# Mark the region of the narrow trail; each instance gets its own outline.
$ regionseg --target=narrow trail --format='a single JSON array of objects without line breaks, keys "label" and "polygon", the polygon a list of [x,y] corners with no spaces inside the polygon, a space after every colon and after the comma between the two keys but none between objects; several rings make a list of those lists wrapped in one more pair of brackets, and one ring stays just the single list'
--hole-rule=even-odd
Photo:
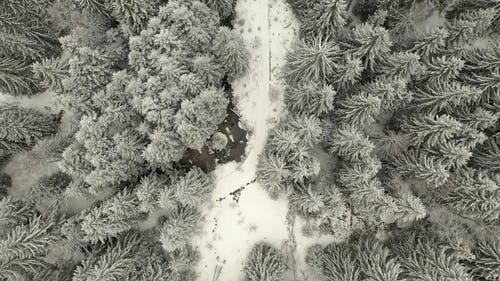
[{"label": "narrow trail", "polygon": [[282,67],[286,51],[297,34],[296,23],[290,7],[282,0],[239,0],[236,9],[237,16],[234,22],[235,30],[241,33],[251,53],[250,71],[233,83],[236,106],[243,121],[249,128],[249,140],[247,144],[246,157],[243,163],[228,163],[220,166],[212,173],[216,186],[209,205],[204,211],[205,222],[201,233],[194,238],[193,243],[199,248],[201,255],[198,270],[199,281],[237,281],[243,279],[243,265],[250,249],[256,242],[266,241],[278,247],[289,238],[289,230],[287,226],[287,214],[288,208],[286,200],[271,200],[266,192],[255,180],[258,158],[264,148],[269,131],[278,121],[282,113],[282,101],[284,85],[281,80],[279,71]]}]

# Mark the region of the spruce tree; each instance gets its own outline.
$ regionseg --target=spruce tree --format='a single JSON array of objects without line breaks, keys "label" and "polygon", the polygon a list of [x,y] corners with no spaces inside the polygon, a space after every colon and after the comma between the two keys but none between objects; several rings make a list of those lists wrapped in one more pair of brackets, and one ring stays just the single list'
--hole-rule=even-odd
[{"label": "spruce tree", "polygon": [[344,57],[341,63],[338,64],[338,68],[335,74],[335,82],[339,88],[345,91],[355,84],[360,80],[364,68],[363,68],[361,59],[353,57],[352,54],[347,53]]},{"label": "spruce tree", "polygon": [[27,224],[19,225],[12,229],[0,242],[0,278],[10,280],[19,280],[28,273],[33,273],[38,270],[45,268],[46,264],[44,257],[48,252],[50,244],[55,241],[56,237],[52,230],[55,224],[42,220],[39,216],[34,216],[29,220]]},{"label": "spruce tree", "polygon": [[201,94],[191,100],[186,100],[182,102],[180,110],[177,113],[175,118],[177,126],[176,130],[180,137],[183,144],[190,148],[197,149],[201,149],[206,142],[217,128],[218,125],[223,121],[227,114],[227,108],[229,101],[225,96],[222,90],[212,88],[203,91]]},{"label": "spruce tree", "polygon": [[134,228],[139,221],[144,218],[144,213],[139,210],[140,201],[135,194],[129,190],[125,189],[124,190],[113,196],[87,212],[81,215],[81,228],[85,235],[83,240],[92,242],[103,241],[111,237],[116,237],[122,233]]},{"label": "spruce tree", "polygon": [[370,155],[374,148],[374,145],[360,130],[353,126],[347,126],[345,127],[337,128],[332,134],[330,141],[330,151],[336,153],[340,156],[345,158],[348,160],[353,161],[366,158]]},{"label": "spruce tree", "polygon": [[396,199],[397,203],[396,203],[398,207],[395,215],[397,220],[398,224],[402,225],[415,222],[424,219],[427,215],[427,211],[425,206],[421,200],[417,197],[411,194],[408,194]]},{"label": "spruce tree", "polygon": [[39,141],[45,137],[55,134],[57,127],[57,121],[55,117],[35,110],[30,108],[23,108],[13,105],[0,106],[0,154],[9,154],[30,149]]},{"label": "spruce tree", "polygon": [[25,225],[35,214],[33,206],[22,201],[13,198],[9,196],[6,196],[0,200],[0,237],[3,237],[10,230],[19,225]]},{"label": "spruce tree", "polygon": [[411,144],[416,146],[425,145],[432,146],[437,144],[446,142],[460,133],[464,125],[453,118],[447,115],[434,116],[430,115],[422,115],[420,116],[414,117],[403,123],[402,130],[407,133],[407,135]]},{"label": "spruce tree", "polygon": [[492,138],[488,138],[485,143],[480,145],[473,151],[473,155],[471,159],[471,166],[479,168],[489,171],[494,172],[500,172],[500,144],[499,146],[498,141]]},{"label": "spruce tree", "polygon": [[313,217],[317,215],[322,211],[325,206],[325,202],[327,199],[326,195],[325,195],[319,191],[314,189],[310,186],[307,187],[303,186],[298,186],[288,197],[291,208],[296,211],[300,213],[306,217]]},{"label": "spruce tree", "polygon": [[285,261],[283,255],[275,248],[269,244],[264,242],[261,242],[254,245],[248,256],[243,270],[245,274],[245,281],[280,281],[286,269]]},{"label": "spruce tree", "polygon": [[379,76],[376,80],[362,86],[363,91],[380,99],[381,101],[381,110],[385,112],[389,111],[390,112],[394,111],[409,103],[411,99],[411,94],[407,87],[408,81],[403,78],[388,78]]},{"label": "spruce tree", "polygon": [[475,250],[476,258],[472,263],[471,268],[474,276],[487,280],[491,280],[496,281],[500,280],[500,240],[496,237],[492,237],[479,242]]},{"label": "spruce tree", "polygon": [[370,239],[365,241],[360,241],[356,248],[360,265],[361,271],[368,280],[381,281],[390,281],[405,280],[401,277],[403,271],[398,260],[392,256],[388,248],[387,248],[375,240]]},{"label": "spruce tree", "polygon": [[465,166],[468,162],[472,155],[472,153],[468,147],[462,144],[458,143],[454,141],[449,141],[445,142],[440,142],[434,147],[426,150],[433,154],[440,159],[443,165],[448,168],[459,168]]},{"label": "spruce tree", "polygon": [[174,182],[171,188],[174,190],[174,195],[178,202],[183,205],[195,208],[201,205],[208,199],[209,195],[212,190],[212,184],[210,180],[207,175],[199,168],[196,167],[191,169],[188,173]]},{"label": "spruce tree", "polygon": [[14,59],[6,56],[0,55],[0,91],[3,93],[15,96],[19,96],[23,95],[30,96],[36,93],[39,89],[39,88],[33,75],[30,65],[23,61]]},{"label": "spruce tree", "polygon": [[51,59],[45,59],[40,62],[34,63],[32,66],[35,79],[41,83],[44,88],[50,88],[57,92],[57,93],[61,93],[63,89],[62,82],[64,79],[68,77],[68,64],[61,59],[49,58]]},{"label": "spruce tree", "polygon": [[368,23],[364,23],[355,26],[352,34],[353,38],[352,39],[354,43],[352,47],[353,49],[354,56],[358,58],[364,58],[365,66],[372,70],[374,69],[374,66],[388,54],[392,45],[388,31],[382,27],[376,27]]},{"label": "spruce tree", "polygon": [[430,82],[439,84],[448,82],[455,79],[457,77],[464,66],[464,61],[456,57],[447,57],[444,56],[435,58],[435,59],[431,58],[426,65],[427,69],[426,75],[427,74]]},{"label": "spruce tree", "polygon": [[482,130],[490,128],[494,126],[498,121],[500,117],[500,113],[493,112],[482,107],[478,107],[474,109],[463,108],[456,112],[454,114],[455,119],[470,127],[474,129],[478,129]]},{"label": "spruce tree", "polygon": [[148,161],[152,166],[157,167],[168,167],[169,163],[173,161],[179,161],[183,156],[185,152],[187,147],[182,143],[180,137],[177,133],[168,131],[162,128],[157,128],[150,136],[151,142],[146,147],[143,153],[144,159]]},{"label": "spruce tree", "polygon": [[361,92],[361,93],[353,95],[339,102],[338,106],[336,109],[336,114],[338,114],[338,120],[347,124],[360,127],[367,126],[374,122],[379,113],[380,113],[381,101],[378,97],[372,95],[365,92]]},{"label": "spruce tree", "polygon": [[335,43],[320,37],[315,37],[308,40],[303,39],[293,45],[291,51],[288,52],[286,56],[286,63],[284,73],[289,85],[300,85],[301,83],[310,82],[321,83],[327,79],[331,78],[334,74],[337,67],[337,62],[339,54],[339,48]]},{"label": "spruce tree", "polygon": [[396,170],[403,176],[413,177],[430,185],[439,186],[445,183],[450,175],[448,171],[444,165],[437,161],[435,157],[423,152],[419,153],[412,151],[411,152],[401,155],[395,157],[393,163],[396,167]]},{"label": "spruce tree", "polygon": [[154,1],[134,0],[130,1],[120,0],[105,0],[103,4],[107,11],[109,11],[111,15],[121,23],[127,25],[133,33],[137,33],[144,29],[150,16],[152,15],[156,7],[154,6],[160,4],[159,1],[153,0]]},{"label": "spruce tree", "polygon": [[213,49],[215,54],[220,63],[230,78],[237,78],[244,74],[248,70],[250,61],[250,53],[245,47],[245,43],[240,35],[233,31],[225,27],[221,27],[215,39],[214,38]]},{"label": "spruce tree", "polygon": [[309,82],[296,86],[298,87],[290,87],[286,89],[285,96],[285,103],[292,113],[314,115],[319,116],[332,110],[336,92],[334,88],[328,85],[321,86],[316,83]]},{"label": "spruce tree", "polygon": [[268,191],[274,197],[279,193],[286,191],[287,187],[286,183],[290,176],[291,171],[289,169],[285,160],[283,156],[272,154],[261,155],[259,162],[257,169],[257,179]]},{"label": "spruce tree", "polygon": [[200,219],[200,213],[195,209],[178,205],[176,209],[168,214],[166,217],[162,219],[162,226],[160,230],[160,237],[159,239],[162,244],[164,250],[168,252],[179,250],[185,247],[189,244],[189,240],[196,230]]},{"label": "spruce tree", "polygon": [[322,133],[323,133],[320,120],[317,117],[304,115],[290,115],[286,121],[287,130],[294,132],[296,136],[300,139],[302,143],[309,147],[319,144],[322,138]]},{"label": "spruce tree", "polygon": [[418,34],[412,43],[411,51],[417,53],[423,58],[430,58],[438,54],[443,52],[446,46],[447,38],[449,34],[446,28],[440,27],[429,29],[423,32]]},{"label": "spruce tree", "polygon": [[[352,251],[345,242],[340,244],[331,244],[320,250],[317,255],[316,262],[314,265],[319,266],[324,276],[329,280],[353,281],[357,281],[361,280],[361,271],[360,266]],[[308,259],[313,258],[309,254]]]},{"label": "spruce tree", "polygon": [[396,78],[405,79],[409,79],[414,76],[416,76],[424,72],[424,68],[420,61],[420,57],[417,53],[403,52],[398,52],[390,55],[385,63],[385,65],[381,66],[381,70],[384,75],[388,75]]},{"label": "spruce tree", "polygon": [[347,11],[347,7],[348,5],[346,0],[322,0],[313,6],[313,8],[304,16],[302,27],[302,32],[308,36],[315,35],[327,38],[335,35],[336,31],[343,28],[347,21],[348,16]]},{"label": "spruce tree", "polygon": [[431,113],[438,113],[444,110],[444,111],[452,113],[459,108],[465,105],[469,105],[474,103],[481,99],[482,95],[482,91],[476,87],[462,84],[457,82],[449,82],[451,83],[437,84],[433,84],[427,85],[422,88],[417,88],[413,95],[412,101],[409,107],[420,110],[424,110]]},{"label": "spruce tree", "polygon": [[235,1],[233,0],[203,0],[204,3],[213,10],[217,12],[222,20],[224,20],[228,18],[233,12]]}]

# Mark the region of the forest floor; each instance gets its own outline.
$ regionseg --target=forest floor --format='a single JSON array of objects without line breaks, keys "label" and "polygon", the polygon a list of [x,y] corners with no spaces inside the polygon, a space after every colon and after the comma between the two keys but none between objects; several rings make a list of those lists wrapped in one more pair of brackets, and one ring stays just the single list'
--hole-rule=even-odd
[{"label": "forest floor", "polygon": [[285,199],[272,200],[264,189],[255,180],[259,154],[263,152],[269,132],[284,114],[283,101],[284,84],[280,72],[284,64],[287,51],[298,35],[298,23],[289,5],[283,0],[239,0],[236,9],[236,17],[233,22],[235,30],[241,33],[251,53],[250,69],[247,74],[233,82],[235,103],[245,129],[249,130],[249,137],[243,162],[231,162],[218,166],[213,174],[216,187],[212,194],[211,200],[204,212],[205,221],[202,231],[195,237],[193,242],[201,252],[201,260],[198,265],[199,281],[236,281],[244,279],[243,268],[248,253],[256,242],[265,241],[284,251],[292,262],[289,280],[306,280],[304,257],[308,246],[317,243],[325,244],[332,241],[332,237],[304,237],[301,230],[303,222],[288,212],[288,205]]}]

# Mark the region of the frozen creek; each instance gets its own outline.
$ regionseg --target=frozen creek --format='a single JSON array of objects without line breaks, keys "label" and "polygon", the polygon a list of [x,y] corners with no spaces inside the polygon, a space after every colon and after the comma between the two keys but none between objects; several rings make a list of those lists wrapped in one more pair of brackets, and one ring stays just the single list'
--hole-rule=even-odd
[{"label": "frozen creek", "polygon": [[291,271],[290,280],[308,280],[304,262],[305,251],[313,243],[329,243],[329,237],[302,237],[299,227],[291,228],[290,220],[287,220],[288,207],[286,200],[271,200],[265,190],[255,180],[258,158],[264,148],[268,134],[283,113],[283,97],[284,85],[280,78],[280,71],[284,63],[286,52],[298,34],[298,24],[289,5],[283,0],[239,0],[236,7],[235,30],[241,33],[251,53],[250,71],[233,83],[236,105],[249,134],[245,160],[239,163],[231,162],[220,166],[212,173],[216,186],[211,199],[204,211],[205,221],[202,231],[192,240],[201,252],[201,260],[198,264],[199,281],[238,281],[244,279],[243,268],[247,254],[254,244],[260,241],[266,241],[279,248],[285,249],[291,243],[296,246],[293,257],[296,261],[297,269]]}]

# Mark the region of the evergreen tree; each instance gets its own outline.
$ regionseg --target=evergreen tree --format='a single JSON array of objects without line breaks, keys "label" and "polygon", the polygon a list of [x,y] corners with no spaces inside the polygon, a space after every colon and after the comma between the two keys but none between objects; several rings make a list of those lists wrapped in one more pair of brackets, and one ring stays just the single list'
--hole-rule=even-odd
[{"label": "evergreen tree", "polygon": [[156,173],[152,173],[142,178],[140,183],[135,192],[140,202],[140,207],[141,211],[149,213],[159,208],[158,203],[160,196],[161,191],[164,189],[167,184],[167,178],[164,177]]},{"label": "evergreen tree", "polygon": [[420,74],[424,72],[424,68],[420,61],[420,57],[417,53],[402,52],[398,52],[390,55],[385,63],[386,65],[380,66],[383,74],[402,79],[408,79],[412,77]]},{"label": "evergreen tree", "polygon": [[158,128],[150,135],[151,143],[147,145],[143,153],[143,157],[153,166],[158,167],[168,167],[169,163],[173,161],[177,161],[181,159],[186,151],[186,147],[181,141],[179,135],[174,132],[165,131],[163,128]]},{"label": "evergreen tree", "polygon": [[142,245],[141,241],[137,235],[127,234],[119,237],[116,241],[112,241],[104,250],[102,254],[98,252],[92,254],[79,265],[74,272],[72,280],[77,281],[120,280],[128,280],[128,276],[135,270],[135,265],[139,263],[139,257],[136,256],[138,251]]},{"label": "evergreen tree", "polygon": [[411,51],[416,53],[420,55],[420,57],[428,59],[444,51],[449,34],[446,28],[440,27],[429,29],[421,33],[416,36],[412,45]]},{"label": "evergreen tree", "polygon": [[301,114],[314,115],[318,116],[324,113],[330,112],[333,108],[333,104],[336,94],[334,88],[328,85],[321,86],[316,83],[309,82],[309,83],[302,84],[295,87],[288,87],[285,93],[285,102],[292,113]]},{"label": "evergreen tree", "polygon": [[14,59],[4,56],[0,55],[0,91],[3,93],[15,96],[19,96],[23,95],[30,96],[36,93],[39,89],[33,76],[30,66],[26,62]]},{"label": "evergreen tree", "polygon": [[176,209],[168,214],[163,220],[162,227],[160,231],[160,237],[159,239],[165,251],[170,252],[181,249],[187,246],[191,237],[197,229],[200,218],[198,211],[192,208],[179,205]]},{"label": "evergreen tree", "polygon": [[102,204],[91,209],[86,213],[82,214],[81,219],[81,227],[83,232],[85,233],[84,240],[93,242],[102,241],[111,237],[116,237],[120,234],[133,228],[137,222],[144,218],[144,214],[139,209],[140,202],[136,195],[129,190],[126,189],[106,200]]},{"label": "evergreen tree", "polygon": [[337,67],[338,54],[339,50],[338,46],[334,43],[320,37],[315,37],[309,40],[301,40],[293,45],[291,51],[287,53],[284,73],[287,80],[290,85],[299,85],[306,82],[312,82],[321,83],[327,79],[331,78],[334,74]]},{"label": "evergreen tree", "polygon": [[[331,244],[327,246],[318,253],[317,264],[321,269],[323,274],[328,280],[351,281],[357,281],[361,280],[361,272],[359,263],[353,255],[353,253],[349,247],[344,243],[340,244]],[[308,257],[311,258],[310,254]]]},{"label": "evergreen tree", "polygon": [[279,193],[286,191],[287,187],[286,183],[290,176],[291,176],[291,172],[283,156],[272,154],[267,154],[260,157],[258,166],[257,171],[257,180],[267,189],[270,194],[274,197]]},{"label": "evergreen tree", "polygon": [[358,258],[363,275],[369,280],[380,281],[389,281],[404,280],[402,277],[402,271],[401,265],[396,258],[392,257],[388,248],[384,247],[382,244],[375,240],[369,240],[365,241],[361,241],[357,246]]},{"label": "evergreen tree", "polygon": [[363,127],[364,126],[368,126],[375,121],[375,119],[380,112],[381,100],[377,97],[369,94],[365,92],[361,92],[360,94],[353,95],[339,102],[337,110],[338,118],[341,122],[355,126]]},{"label": "evergreen tree", "polygon": [[4,239],[0,240],[0,278],[10,280],[18,280],[23,278],[26,273],[33,273],[38,270],[43,269],[46,265],[44,258],[48,252],[49,246],[56,238],[55,234],[52,232],[53,224],[43,221],[39,216],[33,216],[27,224],[17,226],[10,231]]},{"label": "evergreen tree", "polygon": [[483,173],[476,173],[467,170],[455,175],[445,186],[449,192],[443,192],[439,195],[440,201],[449,208],[453,212],[462,216],[490,224],[493,224],[500,220],[500,186]]},{"label": "evergreen tree", "polygon": [[468,51],[463,54],[463,58],[465,61],[464,69],[471,71],[483,71],[494,72],[500,70],[500,47],[492,45],[485,48],[472,48]]},{"label": "evergreen tree", "polygon": [[19,225],[25,225],[35,214],[33,207],[26,203],[15,199],[9,196],[6,196],[0,200],[0,238],[7,234],[7,230],[8,231]]},{"label": "evergreen tree", "polygon": [[491,25],[498,12],[494,9],[489,8],[487,9],[481,9],[470,11],[464,12],[458,17],[448,22],[447,26],[450,35],[448,39],[448,43],[454,45],[467,43],[474,39],[479,37],[484,34]]},{"label": "evergreen tree", "polygon": [[482,92],[481,90],[472,86],[462,84],[455,82],[450,82],[450,83],[426,85],[424,88],[417,88],[413,96],[412,103],[410,104],[410,108],[425,110],[431,113],[437,113],[444,110],[450,113],[465,105],[469,105],[477,101],[481,98]]},{"label": "evergreen tree", "polygon": [[209,178],[201,169],[196,167],[191,169],[186,175],[175,181],[171,188],[174,190],[174,195],[178,202],[183,205],[195,208],[203,204],[207,199],[213,187]]},{"label": "evergreen tree", "polygon": [[431,58],[427,64],[427,73],[430,82],[439,84],[448,82],[455,79],[464,66],[464,61],[456,57],[447,57],[443,56],[435,58],[436,59]]},{"label": "evergreen tree", "polygon": [[360,80],[364,68],[363,68],[361,59],[353,57],[352,54],[349,53],[344,56],[343,61],[339,63],[337,72],[335,74],[335,82],[339,88],[345,91],[346,90]]},{"label": "evergreen tree", "polygon": [[398,224],[406,224],[415,222],[421,220],[427,216],[427,211],[425,206],[421,200],[417,197],[413,195],[409,194],[397,199],[397,203],[396,203],[398,207],[395,215],[397,220]]},{"label": "evergreen tree", "polygon": [[349,200],[356,211],[362,214],[365,219],[372,222],[391,222],[395,212],[398,211],[398,207],[394,198],[385,194],[385,190],[378,178],[374,178],[367,181],[363,181],[356,184],[350,184],[346,186],[349,194]]},{"label": "evergreen tree", "polygon": [[40,140],[45,137],[55,134],[57,127],[57,120],[53,116],[39,112],[33,109],[20,107],[12,105],[5,105],[0,107],[0,154],[9,154],[29,149],[35,145]]},{"label": "evergreen tree", "polygon": [[472,262],[472,266],[471,266],[473,274],[479,278],[483,278],[485,280],[489,280],[496,281],[500,280],[500,239],[493,237],[479,242],[476,248],[475,255],[476,253],[476,259]]},{"label": "evergreen tree", "polygon": [[412,152],[401,155],[394,158],[393,165],[395,165],[398,172],[403,176],[408,176],[413,177],[426,183],[430,185],[439,186],[445,183],[450,175],[443,164],[439,163],[436,158],[425,153],[417,153],[412,151]]},{"label": "evergreen tree", "polygon": [[176,129],[181,138],[182,143],[189,148],[197,149],[201,149],[206,142],[217,128],[218,125],[223,121],[227,114],[227,107],[229,102],[222,91],[212,88],[202,92],[200,95],[191,100],[182,101],[181,107],[175,118],[176,118],[177,127]]},{"label": "evergreen tree", "polygon": [[296,211],[300,213],[306,217],[313,217],[317,215],[322,211],[325,206],[325,202],[328,197],[321,192],[312,188],[311,186],[306,187],[304,186],[298,186],[288,197],[291,208]]},{"label": "evergreen tree", "polygon": [[302,156],[304,157],[299,157],[294,161],[290,164],[291,178],[294,183],[303,184],[306,180],[316,176],[319,174],[321,168],[318,159],[314,157],[307,155]]},{"label": "evergreen tree", "polygon": [[473,155],[471,161],[472,166],[480,168],[488,171],[495,172],[500,172],[500,146],[498,143],[498,141],[490,137],[485,143],[478,146],[474,152],[473,150]]},{"label": "evergreen tree", "polygon": [[68,64],[61,59],[57,59],[51,58],[49,59],[45,59],[32,65],[34,76],[41,84],[45,88],[50,88],[54,90],[59,93],[62,92],[63,87],[62,84],[63,79],[68,78]]},{"label": "evergreen tree", "polygon": [[288,130],[294,132],[296,136],[300,139],[302,143],[310,147],[320,143],[322,136],[322,131],[321,124],[319,119],[313,116],[299,115],[292,115],[288,117],[286,126]]},{"label": "evergreen tree", "polygon": [[12,181],[11,177],[7,174],[2,172],[0,172],[0,199],[1,199],[5,198],[8,194],[8,188],[11,187]]},{"label": "evergreen tree", "polygon": [[465,125],[470,127],[474,129],[480,129],[482,130],[493,127],[498,121],[500,117],[500,113],[495,113],[482,107],[478,107],[474,109],[463,108],[456,112],[454,117]]},{"label": "evergreen tree", "polygon": [[302,32],[308,36],[314,35],[324,37],[330,37],[334,35],[336,31],[344,27],[347,21],[348,16],[347,11],[347,0],[322,0],[317,2],[309,12],[304,16],[302,27]]},{"label": "evergreen tree", "polygon": [[411,94],[407,88],[407,80],[402,78],[391,78],[379,77],[375,80],[367,84],[363,85],[363,91],[380,99],[381,103],[381,109],[386,112],[389,111],[389,112],[394,111],[410,102],[411,98]]},{"label": "evergreen tree", "polygon": [[351,126],[347,126],[336,129],[331,136],[330,145],[331,146],[330,151],[334,152],[350,161],[354,161],[360,159],[364,159],[370,155],[374,148],[374,144],[360,131],[355,127]]},{"label": "evergreen tree", "polygon": [[376,63],[384,58],[390,51],[392,44],[387,30],[382,27],[374,27],[373,25],[366,23],[355,25],[352,35],[354,56],[360,58],[364,58],[365,66],[372,70],[373,70]]},{"label": "evergreen tree", "polygon": [[153,0],[154,1],[134,0],[130,1],[122,0],[105,0],[104,5],[111,15],[121,23],[126,24],[130,29],[133,33],[137,33],[141,31],[146,25],[149,18],[153,13],[156,7],[154,6],[160,4],[159,1]]},{"label": "evergreen tree", "polygon": [[245,47],[245,43],[240,35],[233,31],[225,27],[221,27],[213,43],[213,49],[216,56],[229,77],[233,78],[233,79],[245,74],[249,67],[250,53]]},{"label": "evergreen tree", "polygon": [[285,261],[283,255],[279,251],[269,244],[262,242],[255,244],[248,256],[244,267],[245,281],[280,281],[286,269]]},{"label": "evergreen tree", "polygon": [[217,12],[222,20],[224,20],[228,18],[233,12],[235,1],[233,0],[203,0],[204,3],[213,10]]},{"label": "evergreen tree", "polygon": [[447,115],[434,116],[426,115],[422,115],[417,117],[412,118],[408,121],[404,122],[401,129],[406,132],[410,142],[412,145],[419,146],[423,144],[430,146],[440,143],[444,143],[456,136],[461,132],[463,125],[458,121]]},{"label": "evergreen tree", "polygon": [[53,212],[60,211],[62,207],[66,206],[64,195],[64,191],[68,186],[71,181],[71,177],[64,173],[60,172],[56,172],[56,173],[46,176],[40,178],[35,186],[31,188],[30,193],[27,197],[27,199],[35,204],[40,211],[44,214],[49,214]]},{"label": "evergreen tree", "polygon": [[356,185],[370,182],[374,178],[375,178],[380,170],[382,165],[379,159],[375,157],[367,157],[359,161],[349,162],[343,162],[340,167],[338,177],[338,181],[345,186],[348,187],[352,185]]},{"label": "evergreen tree", "polygon": [[439,159],[441,159],[441,163],[447,168],[459,168],[465,166],[468,162],[472,155],[470,149],[462,144],[451,141],[447,141],[449,142],[439,143],[434,147],[430,149],[427,149],[427,151],[435,155]]}]

